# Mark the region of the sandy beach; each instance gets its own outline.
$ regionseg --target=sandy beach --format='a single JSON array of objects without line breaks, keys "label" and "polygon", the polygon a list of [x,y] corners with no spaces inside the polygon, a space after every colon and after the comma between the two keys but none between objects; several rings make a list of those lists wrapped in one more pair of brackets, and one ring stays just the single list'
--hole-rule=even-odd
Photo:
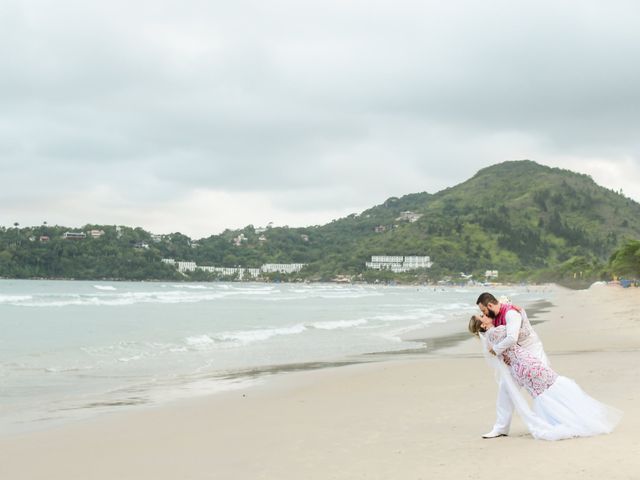
[{"label": "sandy beach", "polygon": [[[275,376],[256,386],[158,407],[107,415],[39,432],[0,437],[0,478],[5,479],[329,479],[492,479],[504,475],[519,479],[640,479],[640,289],[623,289],[618,286],[597,286],[581,291],[560,290],[555,296],[553,306],[536,317],[543,322],[535,326],[556,371],[575,380],[592,396],[624,411],[624,419],[611,435],[554,442],[534,441],[516,417],[509,437],[484,441],[480,436],[494,423],[497,384],[480,354],[480,344],[471,337],[458,345],[429,354],[384,361]],[[465,314],[460,320],[462,330],[468,321]]]}]

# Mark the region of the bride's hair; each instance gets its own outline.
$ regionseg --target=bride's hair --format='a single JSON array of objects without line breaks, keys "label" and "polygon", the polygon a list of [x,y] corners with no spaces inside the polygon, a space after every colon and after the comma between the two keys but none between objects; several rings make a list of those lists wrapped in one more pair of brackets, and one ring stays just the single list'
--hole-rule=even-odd
[{"label": "bride's hair", "polygon": [[469,322],[468,329],[470,333],[476,336],[478,336],[480,332],[484,332],[485,330],[482,326],[482,322],[480,318],[476,315],[472,315]]}]

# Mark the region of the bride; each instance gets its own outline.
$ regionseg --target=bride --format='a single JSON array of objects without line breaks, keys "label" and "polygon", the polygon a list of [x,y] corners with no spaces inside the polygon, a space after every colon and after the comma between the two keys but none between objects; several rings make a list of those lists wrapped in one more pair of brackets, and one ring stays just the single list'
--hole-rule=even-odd
[{"label": "bride", "polygon": [[[597,435],[611,432],[620,420],[622,413],[618,410],[601,403],[588,395],[571,379],[561,376],[517,343],[503,352],[501,360],[488,354],[489,349],[506,337],[505,326],[494,327],[492,319],[485,315],[479,316],[473,315],[469,323],[469,331],[482,339],[487,359],[508,387],[509,394],[517,410],[534,438],[552,440]],[[518,388],[523,387],[533,398],[533,412],[529,407]]]}]

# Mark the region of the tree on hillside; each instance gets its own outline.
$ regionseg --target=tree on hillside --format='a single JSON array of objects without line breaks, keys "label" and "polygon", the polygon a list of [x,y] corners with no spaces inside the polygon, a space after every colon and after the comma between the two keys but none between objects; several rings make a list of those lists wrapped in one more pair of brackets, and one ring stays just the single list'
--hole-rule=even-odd
[{"label": "tree on hillside", "polygon": [[618,275],[640,276],[640,240],[628,240],[623,246],[612,255],[610,262],[612,272]]}]

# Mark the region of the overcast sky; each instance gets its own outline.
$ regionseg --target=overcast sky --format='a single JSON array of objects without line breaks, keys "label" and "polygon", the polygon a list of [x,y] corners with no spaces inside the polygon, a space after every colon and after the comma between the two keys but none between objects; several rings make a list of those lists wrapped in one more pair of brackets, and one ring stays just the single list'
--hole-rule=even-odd
[{"label": "overcast sky", "polygon": [[43,223],[77,226],[94,223],[140,226],[160,234],[178,231],[197,238],[250,224],[317,225],[383,202],[387,197],[423,191],[434,192],[466,180],[479,169],[505,160],[526,159],[589,174],[600,184],[640,201],[640,6],[636,1],[425,1],[273,0],[195,1],[3,0],[0,10],[0,225]]}]

